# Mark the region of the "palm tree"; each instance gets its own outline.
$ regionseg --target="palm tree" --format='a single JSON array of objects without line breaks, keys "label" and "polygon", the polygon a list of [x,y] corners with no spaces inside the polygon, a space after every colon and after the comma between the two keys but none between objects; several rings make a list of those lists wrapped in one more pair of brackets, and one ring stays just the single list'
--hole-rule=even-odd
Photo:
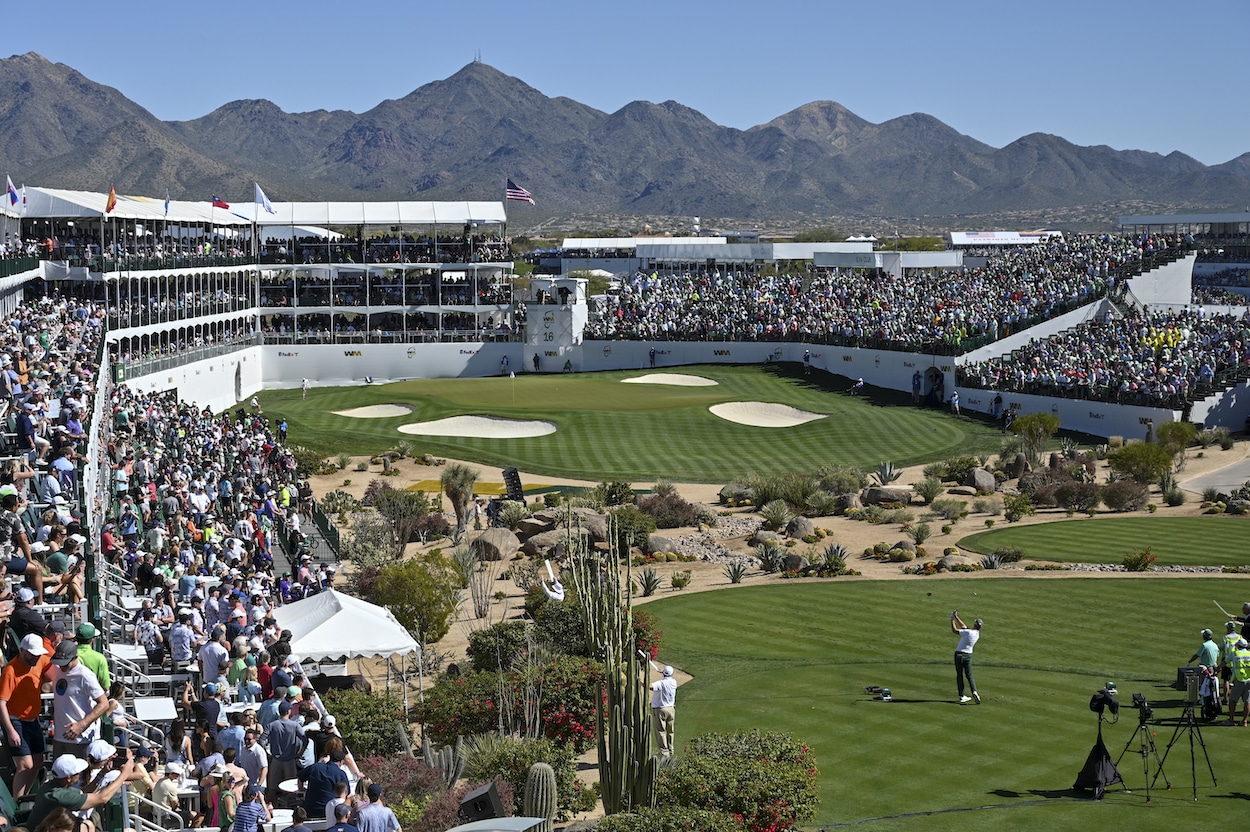
[{"label": "palm tree", "polygon": [[464,534],[470,513],[474,487],[480,471],[458,463],[453,463],[446,467],[440,478],[440,482],[443,492],[450,502],[456,517],[457,525],[454,533],[453,542],[458,544]]}]

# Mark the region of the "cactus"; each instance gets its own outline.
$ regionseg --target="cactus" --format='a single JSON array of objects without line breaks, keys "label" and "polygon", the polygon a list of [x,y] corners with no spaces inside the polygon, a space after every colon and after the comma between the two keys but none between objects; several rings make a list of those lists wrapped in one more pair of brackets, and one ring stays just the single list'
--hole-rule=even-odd
[{"label": "cactus", "polygon": [[650,716],[647,662],[639,660],[633,632],[632,611],[633,580],[627,558],[622,576],[617,542],[619,538],[613,517],[609,522],[610,551],[606,553],[588,549],[581,537],[571,538],[570,562],[578,600],[586,621],[587,646],[591,654],[604,661],[604,696],[596,698],[596,719],[601,797],[606,815],[653,806],[656,775],[656,760],[652,752],[652,730]]},{"label": "cactus", "polygon": [[425,764],[441,774],[445,783],[450,790],[463,774],[466,761],[464,750],[463,737],[458,736],[454,746],[445,746],[435,752],[427,737],[422,738],[422,753]]},{"label": "cactus", "polygon": [[523,808],[526,817],[540,817],[545,819],[543,824],[537,828],[538,832],[553,832],[553,823],[557,808],[557,793],[555,775],[552,766],[544,762],[537,762],[529,768],[524,789]]}]

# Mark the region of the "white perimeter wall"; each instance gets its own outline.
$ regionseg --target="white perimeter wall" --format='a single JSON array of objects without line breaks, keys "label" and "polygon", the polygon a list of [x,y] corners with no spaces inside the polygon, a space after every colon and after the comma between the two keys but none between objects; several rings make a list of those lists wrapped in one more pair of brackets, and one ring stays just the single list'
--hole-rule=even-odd
[{"label": "white perimeter wall", "polygon": [[1197,254],[1192,253],[1179,260],[1160,267],[1128,281],[1130,289],[1143,304],[1182,307],[1189,305],[1192,299],[1192,276]]},{"label": "white perimeter wall", "polygon": [[136,391],[157,392],[176,389],[180,398],[201,408],[207,407],[216,412],[224,410],[262,390],[262,347],[255,346],[167,370],[126,379],[126,384]]}]

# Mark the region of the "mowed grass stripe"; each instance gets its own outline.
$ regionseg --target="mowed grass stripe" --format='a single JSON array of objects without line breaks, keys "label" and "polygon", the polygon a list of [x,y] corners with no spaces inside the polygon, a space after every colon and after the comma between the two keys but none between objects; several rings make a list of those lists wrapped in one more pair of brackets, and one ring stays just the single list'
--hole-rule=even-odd
[{"label": "mowed grass stripe", "polygon": [[[674,368],[668,370],[715,378],[719,386],[697,388],[619,383],[637,372],[484,379],[435,379],[343,388],[314,388],[303,401],[298,390],[269,391],[259,395],[267,417],[288,419],[291,441],[329,453],[373,454],[407,440],[421,452],[578,479],[726,481],[748,472],[775,473],[812,469],[823,464],[857,464],[868,468],[887,458],[900,466],[998,446],[1000,436],[988,424],[901,405],[893,394],[878,392],[882,399],[846,396],[842,379],[822,374],[805,379],[798,371],[776,366],[713,366]],[[558,433],[544,437],[509,439],[405,436],[395,431],[400,425],[461,415],[490,415],[518,419],[544,419],[558,423]],[[729,401],[776,402],[829,416],[794,428],[762,428],[733,424],[709,413],[709,405]],[[408,404],[415,409],[407,416],[383,419],[355,419],[334,415],[332,411],[385,403]]]},{"label": "mowed grass stripe", "polygon": [[[1120,725],[1107,727],[1107,744],[1117,756],[1137,725],[1130,694],[1142,691],[1162,718],[1180,716],[1180,693],[1170,688],[1176,669],[1194,651],[1200,628],[1220,624],[1212,596],[1231,606],[1241,599],[1240,581],[1213,578],[1176,579],[993,580],[789,583],[686,596],[674,593],[647,605],[666,635],[660,658],[694,674],[678,691],[678,744],[699,733],[757,727],[788,732],[814,747],[820,767],[821,806],[817,824],[850,823],[869,817],[989,805],[1013,806],[1000,812],[964,812],[873,824],[871,828],[921,829],[1020,828],[1108,829],[1136,825],[1143,796],[1072,805],[1053,799],[1070,787],[1094,739],[1097,722],[1087,706],[1091,693],[1109,679],[1118,682],[1125,707]],[[1168,761],[1174,791],[1154,796],[1176,822],[1235,823],[1242,801],[1217,799],[1237,795],[1234,779],[1214,788],[1199,755],[1199,804],[1185,803],[1189,787],[1188,755],[1182,747]],[[987,623],[974,667],[984,706],[956,705],[949,613],[957,605],[967,620],[980,615]],[[1218,776],[1235,779],[1245,745],[1238,730],[1207,727],[1203,732]],[[1121,762],[1121,772],[1136,790],[1144,787],[1135,748]],[[892,688],[896,702],[873,702],[862,690],[870,684]],[[1169,724],[1154,727],[1161,750],[1173,731]]]},{"label": "mowed grass stripe", "polygon": [[1158,560],[1156,565],[1244,565],[1250,562],[1244,539],[1250,531],[1250,518],[1235,516],[1205,517],[1148,517],[1058,520],[1054,522],[1024,526],[999,528],[970,535],[960,540],[959,545],[972,551],[987,554],[1001,547],[1013,546],[1024,550],[1028,558],[1051,561],[1120,564],[1124,555],[1149,547]]}]

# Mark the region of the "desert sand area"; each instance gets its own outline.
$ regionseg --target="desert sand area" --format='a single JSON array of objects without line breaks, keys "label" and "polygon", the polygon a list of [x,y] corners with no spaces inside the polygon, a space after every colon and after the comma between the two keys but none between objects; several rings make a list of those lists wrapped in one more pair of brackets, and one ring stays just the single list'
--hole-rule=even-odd
[{"label": "desert sand area", "polygon": [[672,386],[699,387],[718,386],[719,382],[705,377],[687,374],[673,373],[653,373],[639,377],[623,379],[621,383],[667,385]]},{"label": "desert sand area", "polygon": [[729,402],[708,407],[710,412],[720,418],[738,424],[755,427],[776,428],[793,427],[813,421],[826,418],[826,414],[813,413],[779,403],[753,402]]},{"label": "desert sand area", "polygon": [[391,418],[407,415],[413,411],[413,406],[399,404],[379,404],[332,412],[336,415],[352,418],[370,419]]},{"label": "desert sand area", "polygon": [[548,435],[557,432],[558,426],[553,422],[542,420],[517,420],[495,417],[470,415],[452,417],[426,422],[421,422],[400,426],[397,430],[402,433],[413,435],[458,437],[479,437],[485,439],[503,439],[535,437]]}]

